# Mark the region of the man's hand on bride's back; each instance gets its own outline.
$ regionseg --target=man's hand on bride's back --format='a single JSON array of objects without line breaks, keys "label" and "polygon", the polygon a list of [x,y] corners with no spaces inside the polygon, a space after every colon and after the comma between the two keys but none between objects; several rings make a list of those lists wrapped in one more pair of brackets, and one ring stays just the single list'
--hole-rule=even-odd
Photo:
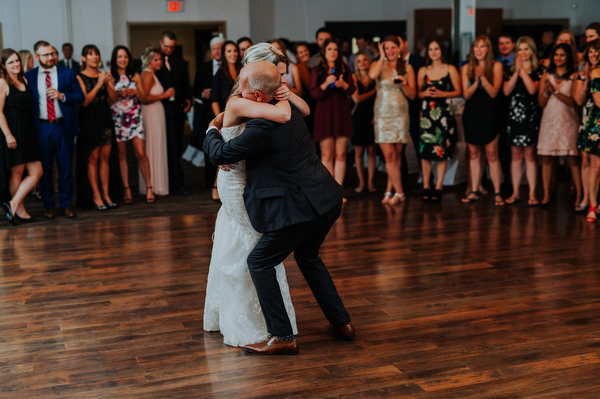
[{"label": "man's hand on bride's back", "polygon": [[222,112],[214,118],[209,124],[209,129],[210,127],[214,127],[216,128],[220,131],[223,125],[224,112]]}]

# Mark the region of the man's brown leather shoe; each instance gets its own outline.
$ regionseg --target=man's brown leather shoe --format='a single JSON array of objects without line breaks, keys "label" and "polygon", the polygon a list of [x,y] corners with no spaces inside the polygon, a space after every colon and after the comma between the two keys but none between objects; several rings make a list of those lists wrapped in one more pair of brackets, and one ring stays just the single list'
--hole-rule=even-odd
[{"label": "man's brown leather shoe", "polygon": [[70,208],[65,208],[63,209],[64,215],[68,218],[75,218],[76,216],[75,212]]},{"label": "man's brown leather shoe", "polygon": [[350,341],[354,340],[355,336],[356,336],[356,332],[354,328],[350,322],[349,324],[342,326],[333,326],[333,331],[335,335],[339,338],[343,340]]},{"label": "man's brown leather shoe", "polygon": [[272,355],[280,354],[287,355],[296,355],[298,352],[299,345],[296,338],[287,341],[279,339],[279,337],[275,336],[271,336],[268,340],[262,343],[245,345],[246,352],[257,354]]},{"label": "man's brown leather shoe", "polygon": [[55,209],[47,209],[44,214],[44,215],[47,219],[51,219],[55,218]]}]

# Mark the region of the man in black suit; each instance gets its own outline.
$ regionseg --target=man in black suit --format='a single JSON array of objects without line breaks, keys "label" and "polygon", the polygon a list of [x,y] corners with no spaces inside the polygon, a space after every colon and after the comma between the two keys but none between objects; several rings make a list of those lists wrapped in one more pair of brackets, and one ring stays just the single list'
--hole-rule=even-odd
[{"label": "man in black suit", "polygon": [[[409,107],[409,117],[410,123],[409,132],[412,139],[416,154],[419,168],[421,168],[421,161],[419,147],[419,138],[420,134],[419,130],[421,101],[416,95],[414,100],[408,99]],[[418,74],[419,70],[424,64],[424,60],[420,55],[412,54],[408,51],[408,42],[404,36],[398,36],[400,47],[401,55],[405,62],[412,66],[415,76],[415,81]],[[405,154],[406,146],[404,146],[402,157],[401,173],[402,175],[402,186],[406,192],[408,189],[408,182],[409,178],[408,171],[408,166]]]},{"label": "man in black suit", "polygon": [[161,69],[155,74],[166,91],[169,88],[174,88],[176,96],[162,100],[165,109],[166,119],[168,168],[170,192],[182,195],[190,195],[190,189],[184,185],[184,176],[180,160],[183,148],[183,138],[186,115],[191,108],[191,101],[188,66],[181,56],[175,53],[176,45],[176,35],[171,31],[163,31],[160,46],[163,57],[163,63]]},{"label": "man in black suit", "polygon": [[58,65],[72,70],[76,77],[80,72],[81,68],[79,62],[72,59],[73,53],[73,47],[71,43],[64,43],[62,47],[62,52],[64,56],[64,59],[59,61]]},{"label": "man in black suit", "polygon": [[[280,124],[263,119],[250,119],[241,135],[225,143],[215,126],[220,127],[219,118],[212,122],[204,142],[204,148],[213,163],[218,165],[234,163],[246,159],[246,187],[244,193],[244,201],[252,226],[263,235],[246,260],[256,289],[270,337],[265,343],[246,345],[247,352],[261,354],[297,354],[298,346],[284,304],[276,277],[275,267],[292,252],[301,271],[326,317],[330,322],[336,335],[342,339],[351,340],[355,337],[355,331],[350,322],[350,318],[339,296],[327,269],[318,255],[320,247],[332,226],[341,213],[343,189],[333,178],[315,154],[313,145],[301,114],[293,107],[290,122]],[[276,67],[269,62],[260,61],[245,66],[240,73],[240,92],[244,98],[260,102],[271,102],[275,91],[280,86],[280,76]]]},{"label": "man in black suit", "polygon": [[[210,101],[213,77],[219,69],[219,63],[221,56],[221,48],[225,39],[221,37],[214,37],[210,42],[210,48],[211,60],[203,63],[197,69],[192,90],[192,94],[195,98],[194,111],[194,121],[193,125],[194,133],[194,146],[201,147],[205,137],[207,128],[209,123],[215,116],[212,110]],[[210,189],[214,187],[217,169],[208,159],[208,155],[205,153],[204,186],[205,189]]]}]

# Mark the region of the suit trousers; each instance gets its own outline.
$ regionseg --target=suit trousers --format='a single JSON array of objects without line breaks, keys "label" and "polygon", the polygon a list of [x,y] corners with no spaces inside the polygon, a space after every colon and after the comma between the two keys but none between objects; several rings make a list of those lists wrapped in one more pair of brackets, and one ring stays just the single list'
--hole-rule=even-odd
[{"label": "suit trousers", "polygon": [[67,137],[63,122],[55,124],[45,123],[40,124],[39,138],[42,155],[42,161],[43,173],[40,183],[40,190],[46,210],[55,208],[55,192],[53,174],[53,169],[55,157],[58,170],[58,188],[60,204],[62,208],[69,208],[72,206],[73,192],[73,183],[72,170],[74,139]]},{"label": "suit trousers", "polygon": [[183,148],[183,138],[185,122],[185,116],[182,112],[170,117],[166,117],[166,128],[168,167],[169,183],[170,189],[176,189],[184,184],[184,176],[181,164],[181,159]]},{"label": "suit trousers", "polygon": [[341,203],[323,215],[314,220],[294,225],[278,230],[264,233],[249,255],[247,260],[249,271],[255,286],[269,333],[276,336],[292,335],[293,331],[287,314],[276,277],[275,266],[282,262],[292,252],[299,268],[308,284],[325,316],[333,326],[342,326],[350,323],[350,317],[341,300],[331,277],[326,267],[318,255],[321,246],[330,229],[341,214]]}]

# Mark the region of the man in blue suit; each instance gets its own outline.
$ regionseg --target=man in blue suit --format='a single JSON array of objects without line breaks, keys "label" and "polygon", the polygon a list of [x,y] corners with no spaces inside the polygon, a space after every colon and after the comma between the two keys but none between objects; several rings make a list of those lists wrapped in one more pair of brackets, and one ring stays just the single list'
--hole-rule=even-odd
[{"label": "man in blue suit", "polygon": [[56,66],[58,59],[58,54],[55,48],[45,41],[38,41],[34,46],[35,57],[38,61],[40,66],[29,71],[25,75],[38,105],[34,107],[36,122],[42,153],[43,176],[40,181],[40,189],[46,210],[45,217],[51,219],[55,217],[55,193],[53,177],[53,168],[55,157],[58,168],[59,196],[60,204],[66,217],[73,219],[76,215],[72,209],[73,189],[72,166],[74,139],[79,132],[79,127],[76,117],[75,106],[84,102],[84,95],[73,71],[67,68]]}]

